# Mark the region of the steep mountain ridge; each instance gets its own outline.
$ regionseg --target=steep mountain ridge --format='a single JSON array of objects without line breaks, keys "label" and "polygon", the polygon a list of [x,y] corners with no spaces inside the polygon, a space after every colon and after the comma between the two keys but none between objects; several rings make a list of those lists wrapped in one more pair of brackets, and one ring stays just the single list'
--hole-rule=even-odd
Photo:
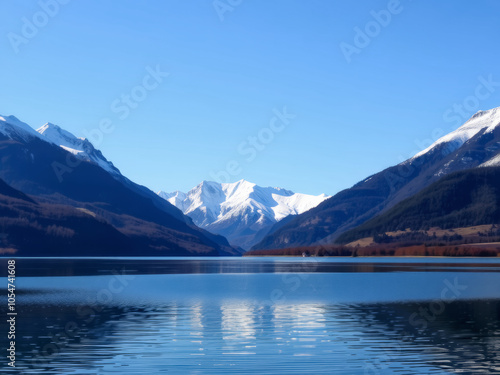
[{"label": "steep mountain ridge", "polygon": [[0,133],[7,137],[11,139],[16,139],[24,141],[30,140],[34,138],[41,138],[40,134],[38,133],[32,128],[27,124],[21,121],[16,117],[11,115],[7,116],[0,115]]},{"label": "steep mountain ridge", "polygon": [[485,133],[493,132],[500,123],[500,107],[485,111],[479,111],[472,116],[469,120],[457,129],[440,138],[427,148],[421,151],[411,158],[409,161],[416,159],[421,156],[430,152],[440,145],[446,144],[449,151],[451,152],[461,147],[465,143],[471,139],[480,132]]},{"label": "steep mountain ridge", "polygon": [[478,112],[460,128],[441,138],[429,147],[408,160],[366,178],[349,189],[345,189],[306,213],[300,215],[268,235],[252,248],[256,249],[266,249],[292,247],[333,242],[338,236],[389,209],[399,202],[415,194],[447,174],[495,162],[499,156],[500,148],[500,108]]},{"label": "steep mountain ridge", "polygon": [[[36,198],[42,203],[67,205],[84,209],[95,214],[120,231],[142,248],[136,255],[226,255],[235,253],[223,237],[214,235],[195,226],[190,218],[183,215],[181,211],[145,187],[136,184],[120,174],[118,170],[110,170],[112,164],[102,165],[106,159],[96,160],[91,157],[103,155],[92,147],[82,150],[78,163],[73,162],[75,154],[66,149],[68,142],[78,139],[69,133],[59,133],[66,136],[64,142],[54,142],[54,134],[48,137],[35,131],[13,116],[1,116],[0,121],[0,177],[12,187]],[[54,127],[47,127],[45,131],[58,129]],[[114,248],[118,256],[120,249]],[[91,151],[96,153],[86,154]]]},{"label": "steep mountain ridge", "polygon": [[121,175],[118,169],[102,155],[100,151],[95,149],[93,145],[85,138],[78,138],[69,132],[56,125],[50,123],[46,123],[36,131],[42,135],[44,139],[52,143],[61,147],[81,160],[93,162],[111,174]]}]

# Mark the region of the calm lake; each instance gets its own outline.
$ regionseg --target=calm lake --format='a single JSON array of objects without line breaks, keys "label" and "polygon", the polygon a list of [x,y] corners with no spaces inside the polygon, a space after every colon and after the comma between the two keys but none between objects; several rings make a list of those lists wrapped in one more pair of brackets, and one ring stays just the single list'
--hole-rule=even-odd
[{"label": "calm lake", "polygon": [[[500,374],[500,259],[400,258],[284,258],[144,258],[16,259],[16,370],[10,370],[3,354],[0,373],[47,374],[428,374]],[[7,303],[5,282],[0,300],[2,349],[5,355],[8,329],[6,321]],[[1,276],[7,276],[7,258],[0,260]]]}]

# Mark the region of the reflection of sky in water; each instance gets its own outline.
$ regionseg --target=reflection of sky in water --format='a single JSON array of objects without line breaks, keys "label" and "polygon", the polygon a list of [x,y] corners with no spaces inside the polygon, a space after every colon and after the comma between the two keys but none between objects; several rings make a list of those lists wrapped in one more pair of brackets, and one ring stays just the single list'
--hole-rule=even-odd
[{"label": "reflection of sky in water", "polygon": [[[127,303],[155,305],[170,301],[189,301],[193,303],[205,301],[240,300],[258,302],[265,304],[276,304],[288,302],[321,302],[342,303],[410,301],[442,298],[443,290],[450,289],[450,285],[457,284],[460,289],[457,296],[462,299],[500,298],[500,272],[375,272],[365,273],[255,274],[228,274],[136,275],[119,293],[109,292],[109,286],[114,284],[115,276],[35,277],[23,277],[18,279],[18,301],[45,302],[53,299],[59,303],[75,303],[83,300],[87,304],[98,302],[109,304],[120,304]],[[453,293],[448,291],[444,294],[448,298],[456,297]]]},{"label": "reflection of sky in water", "polygon": [[[25,367],[33,357],[44,362],[46,373],[61,374],[154,374],[158,373],[229,374],[333,374],[442,374],[452,372],[491,374],[499,372],[500,344],[500,272],[462,272],[459,268],[443,272],[378,272],[352,273],[346,272],[237,274],[177,274],[136,275],[120,292],[110,293],[109,285],[114,276],[42,277],[18,277],[20,319],[18,325],[18,363],[25,373],[41,373],[40,368]],[[76,326],[75,332],[56,346],[56,352],[44,358],[40,354],[64,332],[69,321]],[[440,301],[443,289],[462,285],[458,301]],[[422,310],[430,317],[422,325]]]}]

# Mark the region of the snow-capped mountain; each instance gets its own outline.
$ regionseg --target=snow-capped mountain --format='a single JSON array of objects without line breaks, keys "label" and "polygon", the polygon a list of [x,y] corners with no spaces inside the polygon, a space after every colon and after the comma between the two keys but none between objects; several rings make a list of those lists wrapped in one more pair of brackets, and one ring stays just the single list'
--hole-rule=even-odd
[{"label": "snow-capped mountain", "polygon": [[[469,120],[456,130],[440,138],[430,146],[417,154],[402,164],[411,164],[420,158],[426,156],[433,156],[437,151],[443,155],[452,155],[459,150],[469,150],[464,155],[458,153],[443,165],[435,174],[436,177],[441,177],[451,172],[477,166],[478,160],[483,162],[478,167],[493,166],[498,166],[500,162],[500,142],[489,143],[483,151],[478,146],[477,140],[480,139],[484,140],[494,136],[494,132],[500,130],[500,107],[485,111],[480,111],[473,115]],[[481,160],[488,154],[486,162]]]},{"label": "snow-capped mountain", "polygon": [[25,141],[29,140],[31,138],[40,138],[40,135],[32,128],[27,124],[21,121],[14,116],[4,116],[0,115],[0,133],[11,139],[19,139]]},{"label": "snow-capped mountain", "polygon": [[162,191],[161,190],[158,194],[160,197],[168,201],[175,206],[180,209],[184,212],[185,207],[184,202],[188,196],[184,193],[179,191],[176,191],[172,193],[166,193]]},{"label": "snow-capped mountain", "polygon": [[119,170],[111,162],[107,160],[99,150],[95,149],[93,145],[85,138],[78,138],[71,133],[54,124],[48,123],[36,130],[32,128],[27,124],[21,121],[14,116],[4,116],[0,115],[0,133],[11,139],[25,141],[35,138],[54,144],[69,152],[79,159],[93,163],[99,166],[108,172],[114,175],[121,175]]},{"label": "snow-capped mountain", "polygon": [[329,197],[323,194],[317,196],[295,193],[281,188],[261,187],[253,183],[243,180],[233,183],[220,183],[208,181],[204,181],[187,193],[177,191],[172,193],[158,192],[160,196],[167,200],[193,219],[195,224],[216,234],[224,235],[232,244],[245,248],[249,248],[272,226],[286,217],[302,213],[316,206]]},{"label": "snow-capped mountain", "polygon": [[[67,244],[73,240],[78,242],[81,251],[103,236],[101,243],[109,243],[108,254],[123,255],[201,255],[208,256],[237,254],[236,250],[231,248],[226,239],[196,227],[192,220],[175,207],[150,190],[126,178],[97,150],[86,139],[79,139],[55,125],[47,124],[37,131],[13,116],[0,116],[0,179],[11,188],[30,196],[44,204],[29,214],[43,226],[53,219],[59,220],[57,225],[64,229],[64,217],[75,217],[72,213],[87,214],[96,220],[79,221],[75,218],[71,223],[81,236],[76,235],[66,241],[59,242],[59,248],[51,247],[50,251],[69,256],[76,255],[75,247]],[[115,239],[124,238],[128,246],[120,246],[120,241],[109,242],[111,233],[116,233]],[[35,247],[34,251],[43,255],[44,249]],[[84,161],[75,164],[73,155]],[[41,217],[52,212],[56,217]]]},{"label": "snow-capped mountain", "polygon": [[430,146],[415,155],[410,161],[415,159],[436,149],[440,145],[446,145],[446,150],[450,153],[458,149],[473,137],[480,133],[492,133],[500,124],[500,107],[485,111],[480,111],[475,114],[464,124],[456,130],[440,138]]},{"label": "snow-capped mountain", "polygon": [[74,155],[78,158],[83,160],[92,162],[98,165],[105,170],[112,174],[120,175],[119,171],[111,162],[107,160],[99,150],[95,149],[93,145],[85,138],[78,138],[71,133],[63,129],[56,125],[50,123],[46,123],[36,131],[46,140],[61,147]]},{"label": "snow-capped mountain", "polygon": [[258,249],[269,249],[311,245],[319,243],[332,243],[341,234],[388,210],[399,202],[416,194],[448,174],[472,168],[500,165],[500,107],[485,111],[479,111],[460,127],[439,139],[427,148],[405,161],[366,178],[353,186],[340,192],[316,207],[294,218],[282,226],[275,227],[253,248]]}]

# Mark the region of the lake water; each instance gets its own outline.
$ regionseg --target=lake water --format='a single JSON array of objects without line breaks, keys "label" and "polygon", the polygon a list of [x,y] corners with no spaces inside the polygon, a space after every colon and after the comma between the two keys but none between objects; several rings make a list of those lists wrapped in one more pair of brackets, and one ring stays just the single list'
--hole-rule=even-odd
[{"label": "lake water", "polygon": [[[350,258],[209,258],[37,259],[17,259],[16,371],[11,371],[3,354],[0,372],[30,374],[403,374],[500,374],[500,259]],[[8,327],[3,317],[0,324],[0,335],[4,354]],[[6,316],[7,300],[2,291],[0,312]],[[1,275],[6,277],[7,259],[0,259]]]}]

